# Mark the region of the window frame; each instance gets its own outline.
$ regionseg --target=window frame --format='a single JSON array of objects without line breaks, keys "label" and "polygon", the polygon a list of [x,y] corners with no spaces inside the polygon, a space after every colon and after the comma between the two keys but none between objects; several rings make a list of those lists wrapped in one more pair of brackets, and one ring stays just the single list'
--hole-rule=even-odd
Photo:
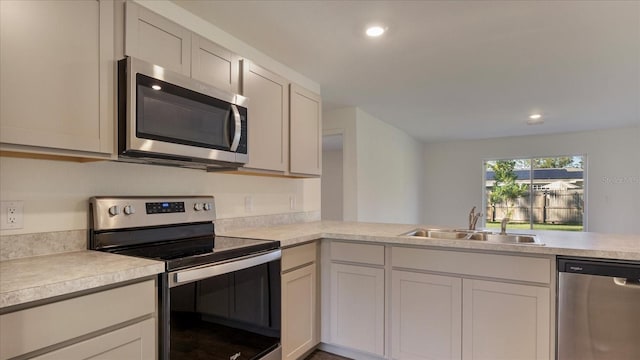
[{"label": "window frame", "polygon": [[[482,209],[487,209],[488,205],[488,199],[486,187],[487,177],[487,162],[494,161],[529,160],[531,165],[528,169],[530,173],[529,180],[529,187],[530,197],[533,187],[533,173],[534,169],[533,164],[533,159],[549,158],[572,157],[582,157],[583,165],[583,200],[584,204],[583,208],[582,225],[582,232],[588,232],[588,206],[589,202],[588,179],[588,158],[587,153],[575,153],[577,154],[563,155],[522,156],[504,157],[486,157],[482,159]],[[562,231],[560,230],[553,230],[533,229],[533,217],[529,217],[529,229],[518,231]],[[488,214],[484,214],[481,221],[482,227],[483,229],[487,229],[487,224]],[[530,213],[532,213],[532,202],[530,208]]]}]

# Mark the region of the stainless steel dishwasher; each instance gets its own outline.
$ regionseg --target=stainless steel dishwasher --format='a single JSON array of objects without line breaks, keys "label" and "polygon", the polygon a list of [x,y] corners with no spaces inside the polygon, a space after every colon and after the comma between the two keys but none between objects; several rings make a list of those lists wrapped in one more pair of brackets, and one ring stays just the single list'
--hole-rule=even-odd
[{"label": "stainless steel dishwasher", "polygon": [[557,360],[640,360],[640,262],[634,262],[599,260],[580,258],[568,258],[558,257],[558,329]]}]

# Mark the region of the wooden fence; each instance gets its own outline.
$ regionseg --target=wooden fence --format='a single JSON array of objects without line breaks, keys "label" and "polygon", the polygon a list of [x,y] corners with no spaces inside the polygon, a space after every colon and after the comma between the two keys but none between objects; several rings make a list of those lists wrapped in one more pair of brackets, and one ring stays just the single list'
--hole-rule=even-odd
[{"label": "wooden fence", "polygon": [[[532,216],[534,224],[573,224],[580,225],[583,223],[584,203],[584,194],[583,189],[577,189],[573,190],[538,190],[533,193],[533,200],[529,194],[510,202],[509,211],[511,211],[510,222],[520,222],[529,223],[529,220]],[[500,221],[507,215],[507,207],[505,203],[492,205],[488,204],[486,211],[488,221]]]}]

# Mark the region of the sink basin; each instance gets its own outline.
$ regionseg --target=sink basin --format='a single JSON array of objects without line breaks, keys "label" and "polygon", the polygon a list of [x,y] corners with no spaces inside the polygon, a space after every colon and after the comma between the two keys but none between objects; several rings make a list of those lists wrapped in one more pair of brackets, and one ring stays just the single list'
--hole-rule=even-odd
[{"label": "sink basin", "polygon": [[405,236],[426,237],[439,239],[460,240],[485,240],[486,233],[482,232],[467,231],[461,230],[433,229],[416,229],[409,232],[401,235]]},{"label": "sink basin", "polygon": [[532,245],[545,246],[537,240],[535,235],[517,234],[500,234],[481,231],[461,230],[435,229],[418,228],[400,235],[402,236],[425,237],[437,239],[458,240],[466,240],[485,241],[493,243],[508,244]]},{"label": "sink basin", "polygon": [[510,244],[519,244],[540,245],[544,245],[537,241],[535,235],[511,234],[487,234],[486,239],[489,242],[501,243]]}]

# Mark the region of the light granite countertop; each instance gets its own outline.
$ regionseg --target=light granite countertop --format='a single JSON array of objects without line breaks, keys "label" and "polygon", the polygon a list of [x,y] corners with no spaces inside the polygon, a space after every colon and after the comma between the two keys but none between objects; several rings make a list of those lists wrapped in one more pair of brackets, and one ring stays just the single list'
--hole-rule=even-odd
[{"label": "light granite countertop", "polygon": [[0,309],[63,295],[154,275],[164,271],[164,262],[87,250],[55,254],[0,261]]},{"label": "light granite countertop", "polygon": [[[224,231],[216,235],[280,241],[283,248],[323,238],[397,245],[438,247],[451,249],[482,250],[515,253],[574,256],[640,261],[640,235],[608,234],[551,231],[533,232],[545,246],[501,244],[482,241],[421,238],[400,235],[419,227],[437,228],[437,226],[401,224],[361,223],[355,222],[318,221],[312,222]],[[164,262],[87,250],[83,250],[0,261],[0,309],[127,281],[154,275],[164,271]]]},{"label": "light granite countertop", "polygon": [[627,260],[640,260],[640,235],[612,234],[604,234],[584,232],[544,231],[523,231],[519,230],[513,232],[535,234],[545,246],[513,244],[500,244],[483,241],[463,240],[453,240],[411,237],[401,235],[419,227],[438,228],[438,226],[422,225],[413,225],[328,221],[313,222],[224,232],[220,235],[235,237],[244,237],[268,240],[279,240],[283,248],[321,238],[406,245],[441,247],[456,249],[483,250],[535,254],[573,256]]}]

